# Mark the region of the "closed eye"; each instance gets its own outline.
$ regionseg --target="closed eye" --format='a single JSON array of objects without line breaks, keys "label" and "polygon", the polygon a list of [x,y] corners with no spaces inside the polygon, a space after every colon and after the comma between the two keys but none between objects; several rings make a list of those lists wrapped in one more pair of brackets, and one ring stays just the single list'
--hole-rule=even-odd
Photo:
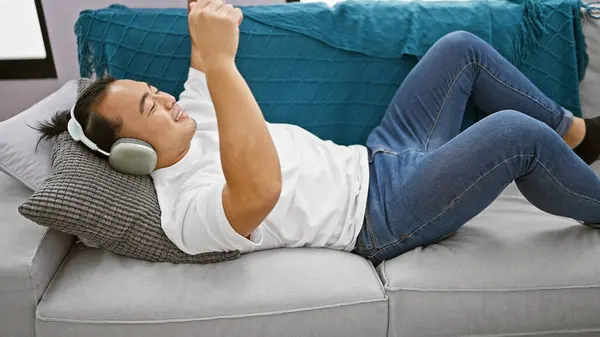
[{"label": "closed eye", "polygon": [[[156,104],[153,100],[153,104],[148,115],[149,116],[153,114],[155,110]],[[157,89],[155,93],[155,94],[159,94],[160,92],[161,91]]]}]

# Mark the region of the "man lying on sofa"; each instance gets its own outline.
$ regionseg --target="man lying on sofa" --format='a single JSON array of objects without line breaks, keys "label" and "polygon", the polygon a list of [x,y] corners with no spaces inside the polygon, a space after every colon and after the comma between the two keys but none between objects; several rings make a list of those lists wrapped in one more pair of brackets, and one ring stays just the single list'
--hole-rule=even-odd
[{"label": "man lying on sofa", "polygon": [[[190,3],[189,28],[192,42],[191,69],[180,100],[147,83],[105,77],[97,80],[80,96],[71,111],[57,114],[52,120],[39,126],[44,138],[53,137],[65,131],[125,173],[152,174],[162,214],[162,226],[169,239],[187,254],[239,250],[243,253],[278,247],[323,247],[354,252],[376,263],[447,237],[488,206],[513,180],[531,203],[547,212],[589,223],[600,223],[600,181],[588,165],[600,156],[600,119],[580,119],[545,96],[521,73],[485,42],[467,32],[455,32],[440,39],[419,62],[398,90],[380,125],[371,132],[366,145],[342,146],[323,140],[294,125],[267,123],[249,87],[237,69],[235,61],[242,11],[219,0],[201,0]],[[459,134],[466,103],[469,98],[490,115]],[[123,166],[117,146],[136,146],[149,170]]]}]

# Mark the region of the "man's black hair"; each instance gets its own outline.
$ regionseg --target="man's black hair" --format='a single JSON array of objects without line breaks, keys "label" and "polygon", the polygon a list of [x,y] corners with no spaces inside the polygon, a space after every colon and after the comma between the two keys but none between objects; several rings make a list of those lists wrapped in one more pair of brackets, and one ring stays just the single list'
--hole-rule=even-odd
[{"label": "man's black hair", "polygon": [[[78,98],[75,105],[74,114],[76,119],[82,127],[87,138],[94,142],[101,149],[109,153],[112,145],[117,139],[119,131],[122,125],[122,119],[110,120],[103,117],[94,111],[94,107],[103,99],[110,84],[117,80],[110,76],[104,76],[91,83],[87,88],[85,88]],[[67,130],[67,125],[71,117],[70,110],[57,112],[49,121],[40,122],[35,128],[41,133],[38,143],[43,140],[48,140],[57,136]]]}]

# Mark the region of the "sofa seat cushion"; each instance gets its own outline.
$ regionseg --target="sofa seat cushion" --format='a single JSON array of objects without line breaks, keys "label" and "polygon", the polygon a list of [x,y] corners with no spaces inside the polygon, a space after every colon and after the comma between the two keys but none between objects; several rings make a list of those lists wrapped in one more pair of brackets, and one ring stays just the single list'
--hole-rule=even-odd
[{"label": "sofa seat cushion", "polygon": [[490,207],[445,241],[408,252],[377,267],[390,299],[390,336],[493,336],[501,335],[522,336],[531,334],[568,335],[572,332],[600,335],[600,231],[584,226],[573,220],[549,215],[529,204],[513,184]]},{"label": "sofa seat cushion", "polygon": [[35,336],[35,308],[46,288],[68,251],[75,241],[75,237],[39,226],[21,216],[17,210],[18,205],[31,195],[31,191],[19,181],[0,172],[0,301],[0,336]]},{"label": "sofa seat cushion", "polygon": [[167,263],[151,263],[119,256],[105,251],[77,245],[73,249],[40,303],[37,312],[37,337],[102,336],[199,336],[281,336],[385,336],[387,332],[387,300],[379,278],[371,264],[359,256],[348,253],[323,249],[279,249],[243,255],[238,260],[209,265],[178,265]]}]

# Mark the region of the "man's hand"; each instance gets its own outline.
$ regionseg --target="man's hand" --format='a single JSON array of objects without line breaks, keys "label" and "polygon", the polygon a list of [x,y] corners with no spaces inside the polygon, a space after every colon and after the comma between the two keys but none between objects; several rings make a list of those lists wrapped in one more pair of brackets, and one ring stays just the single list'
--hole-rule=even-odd
[{"label": "man's hand", "polygon": [[229,4],[224,4],[222,0],[199,0],[190,3],[190,9],[188,17],[190,36],[192,41],[192,63],[196,57],[196,63],[199,63],[203,69],[199,69],[205,72],[210,68],[216,68],[226,65],[233,64],[237,50],[239,38],[239,31],[238,26],[243,18],[243,14],[239,8],[235,8]]}]

